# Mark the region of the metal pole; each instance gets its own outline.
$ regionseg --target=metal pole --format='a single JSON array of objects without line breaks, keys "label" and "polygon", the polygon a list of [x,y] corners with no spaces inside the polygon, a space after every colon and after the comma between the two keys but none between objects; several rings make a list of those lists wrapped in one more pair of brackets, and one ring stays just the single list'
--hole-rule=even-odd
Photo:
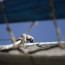
[{"label": "metal pole", "polygon": [[[35,44],[33,45],[34,44],[32,43],[25,43],[24,46],[23,45],[22,43],[20,46],[21,47],[27,46],[32,46],[37,45],[35,46],[42,46],[40,47],[44,46],[45,48],[45,46],[49,47],[50,45],[50,47],[54,46],[58,46],[58,42],[38,42],[34,43]],[[11,45],[0,45],[0,50],[4,50],[8,49],[13,48],[13,44],[9,44]],[[16,47],[20,44],[21,40],[18,41],[14,43]],[[63,41],[59,42],[63,45],[65,42]]]}]

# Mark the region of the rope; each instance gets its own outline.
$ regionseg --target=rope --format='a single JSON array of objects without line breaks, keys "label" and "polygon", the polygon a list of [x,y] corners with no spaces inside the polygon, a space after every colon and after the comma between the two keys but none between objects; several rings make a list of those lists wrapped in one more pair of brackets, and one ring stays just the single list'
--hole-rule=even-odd
[{"label": "rope", "polygon": [[8,20],[6,16],[5,7],[3,3],[4,2],[0,2],[1,7],[3,15],[3,17],[7,27],[7,31],[8,31],[11,37],[12,42],[14,43],[15,42],[15,38],[13,33],[8,24]]},{"label": "rope", "polygon": [[32,22],[31,27],[30,25],[28,32],[27,30],[27,34],[31,34],[30,33],[32,29],[38,22],[39,21],[36,21]]},{"label": "rope", "polygon": [[60,31],[57,24],[56,19],[55,11],[53,3],[53,0],[50,0],[50,5],[52,17],[54,26],[55,26],[56,31],[57,35],[57,39],[60,44],[60,40],[61,36]]}]

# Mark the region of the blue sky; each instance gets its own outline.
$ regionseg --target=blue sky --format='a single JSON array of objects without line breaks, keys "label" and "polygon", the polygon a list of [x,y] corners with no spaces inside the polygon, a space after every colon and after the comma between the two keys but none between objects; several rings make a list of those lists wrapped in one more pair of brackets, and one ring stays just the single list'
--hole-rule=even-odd
[{"label": "blue sky", "polygon": [[[55,28],[53,24],[52,20],[49,20],[45,21],[39,21],[37,25],[33,27],[32,31],[30,32],[30,36],[31,35],[35,38],[34,42],[48,42],[57,41],[57,37]],[[32,23],[33,22],[24,22],[22,23],[10,23],[9,25],[13,32],[16,38],[17,38],[22,34],[27,32],[29,28]],[[60,29],[61,36],[61,40],[64,40],[65,38],[65,19],[59,19],[58,21],[57,19],[58,26]],[[6,39],[10,38],[10,36],[8,32],[6,30],[6,25],[4,24],[0,24],[0,40],[1,38],[4,39],[2,38]],[[12,42],[10,41],[0,41],[0,45],[3,44],[9,44]]]}]

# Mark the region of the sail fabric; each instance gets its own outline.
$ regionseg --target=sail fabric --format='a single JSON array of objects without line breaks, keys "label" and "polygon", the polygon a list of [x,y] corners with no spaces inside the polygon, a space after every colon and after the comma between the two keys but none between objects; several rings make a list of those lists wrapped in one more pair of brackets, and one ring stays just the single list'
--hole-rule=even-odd
[{"label": "sail fabric", "polygon": [[[9,23],[20,22],[22,22],[25,21],[23,22],[27,21],[25,22],[30,21],[41,20],[45,20],[52,19],[51,16],[51,11],[50,4],[50,0],[3,0],[3,4],[5,9],[6,16],[8,20]],[[55,10],[55,14],[57,19],[64,18],[65,18],[65,0],[53,0],[53,2]],[[0,23],[5,23],[3,16],[2,9],[0,5]]]}]

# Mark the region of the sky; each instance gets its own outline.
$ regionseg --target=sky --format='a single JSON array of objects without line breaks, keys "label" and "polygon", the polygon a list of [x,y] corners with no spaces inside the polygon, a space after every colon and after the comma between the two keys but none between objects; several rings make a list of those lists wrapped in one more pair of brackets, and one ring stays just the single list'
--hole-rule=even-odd
[{"label": "sky", "polygon": [[[50,42],[57,41],[57,36],[55,28],[53,22],[53,20],[42,20],[44,21],[39,21],[37,25],[33,27],[31,33],[30,31],[30,35],[34,37],[34,42]],[[29,28],[32,23],[32,21],[28,21],[30,22],[26,22],[20,23],[22,22],[14,23],[9,23],[9,25],[15,36],[17,38],[22,35],[22,34],[27,32]],[[60,30],[61,36],[61,41],[64,41],[65,39],[65,19],[58,19],[56,20],[58,25],[58,26]],[[4,24],[0,24],[0,39],[10,39],[10,35],[9,34],[6,29],[6,25]],[[11,40],[7,41],[0,41],[0,45],[11,44],[12,43]]]}]

